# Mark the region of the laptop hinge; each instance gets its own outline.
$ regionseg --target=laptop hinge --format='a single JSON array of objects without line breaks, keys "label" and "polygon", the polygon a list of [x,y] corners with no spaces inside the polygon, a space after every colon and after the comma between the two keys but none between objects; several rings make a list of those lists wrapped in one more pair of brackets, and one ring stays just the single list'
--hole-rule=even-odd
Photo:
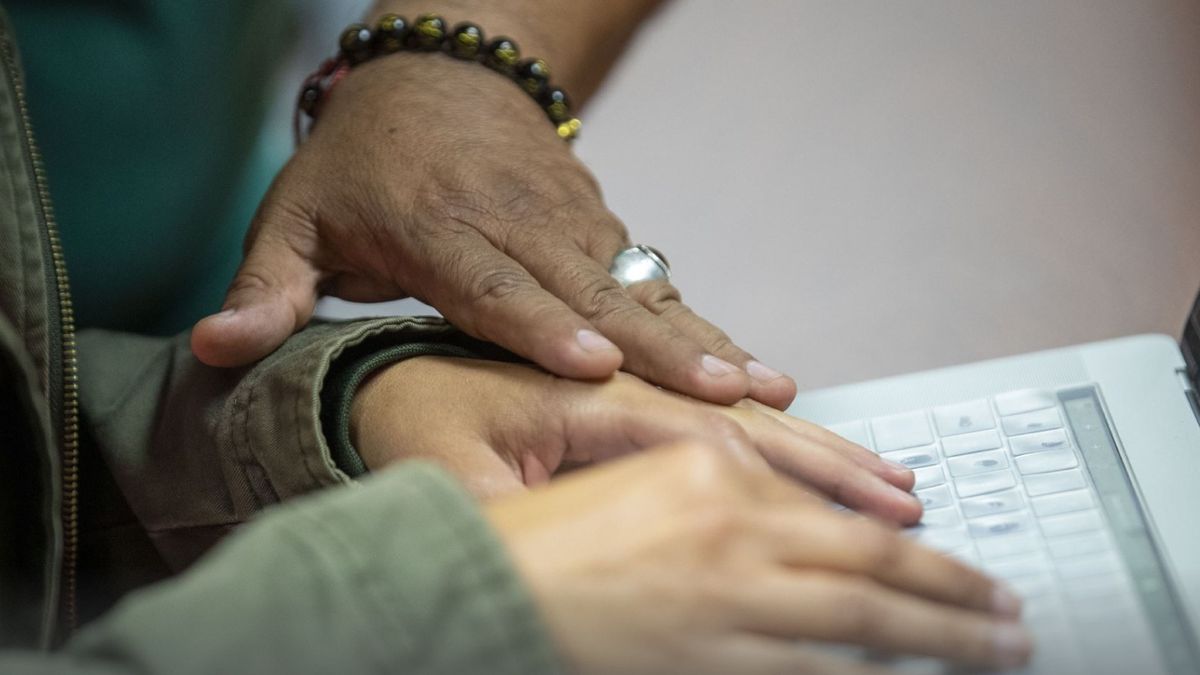
[{"label": "laptop hinge", "polygon": [[1200,295],[1198,295],[1196,302],[1193,306],[1184,329],[1181,347],[1187,366],[1187,372],[1194,389],[1200,390]]}]

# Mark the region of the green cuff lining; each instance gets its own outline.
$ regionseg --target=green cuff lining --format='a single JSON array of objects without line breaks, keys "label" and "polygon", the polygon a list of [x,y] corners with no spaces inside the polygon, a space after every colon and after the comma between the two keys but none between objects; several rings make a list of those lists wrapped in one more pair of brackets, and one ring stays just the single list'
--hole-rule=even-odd
[{"label": "green cuff lining", "polygon": [[436,342],[417,342],[380,348],[377,344],[365,345],[344,354],[335,361],[322,388],[321,416],[323,429],[333,460],[338,468],[353,479],[370,472],[351,442],[349,424],[354,397],[360,385],[377,369],[414,357],[430,355],[465,358],[482,358],[479,353],[460,345]]}]

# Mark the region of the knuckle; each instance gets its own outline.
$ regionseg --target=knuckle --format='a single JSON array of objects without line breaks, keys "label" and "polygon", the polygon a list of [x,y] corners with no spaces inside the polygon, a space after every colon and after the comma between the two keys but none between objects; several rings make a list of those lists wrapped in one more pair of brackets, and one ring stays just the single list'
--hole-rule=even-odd
[{"label": "knuckle", "polygon": [[711,352],[717,354],[727,353],[733,351],[741,351],[727,334],[718,329],[714,329],[713,334],[708,337],[706,341]]},{"label": "knuckle", "polygon": [[640,282],[629,287],[629,293],[642,305],[657,315],[669,318],[681,313],[687,313],[691,311],[686,305],[682,304],[682,296],[678,289],[667,281],[662,279],[650,281]]},{"label": "knuckle", "polygon": [[718,497],[728,496],[739,482],[735,478],[743,469],[742,464],[734,457],[732,452],[722,447],[706,443],[689,443],[682,446],[675,456],[679,469],[678,474],[689,495],[704,503],[708,503]]},{"label": "knuckle", "polygon": [[529,282],[519,273],[512,270],[498,270],[492,269],[475,274],[470,285],[469,299],[473,304],[484,305],[502,303],[529,289]]},{"label": "knuckle", "polygon": [[227,290],[228,294],[237,294],[252,291],[264,291],[276,286],[277,282],[274,275],[266,269],[259,266],[246,266],[238,272]]},{"label": "knuckle", "polygon": [[836,630],[841,634],[836,637],[853,637],[855,642],[873,643],[877,641],[881,631],[883,618],[877,595],[870,584],[860,582],[840,581],[835,583],[835,592],[839,609]]},{"label": "knuckle", "polygon": [[735,439],[741,441],[747,441],[748,437],[742,425],[726,413],[706,410],[698,414],[697,421],[698,427],[705,429],[709,435],[725,440]]},{"label": "knuckle", "polygon": [[631,313],[636,311],[636,306],[629,302],[629,298],[621,287],[610,279],[600,278],[587,283],[580,294],[583,299],[583,314],[589,319],[598,323],[610,322],[627,316]]},{"label": "knuckle", "polygon": [[583,234],[583,246],[596,260],[609,261],[618,251],[627,246],[630,240],[627,228],[621,220],[601,206],[603,212],[601,216],[588,218]]},{"label": "knuckle", "polygon": [[907,542],[898,535],[880,526],[864,522],[864,527],[853,538],[857,543],[863,562],[863,567],[870,572],[876,573],[894,569],[901,561],[905,553],[904,549]]}]

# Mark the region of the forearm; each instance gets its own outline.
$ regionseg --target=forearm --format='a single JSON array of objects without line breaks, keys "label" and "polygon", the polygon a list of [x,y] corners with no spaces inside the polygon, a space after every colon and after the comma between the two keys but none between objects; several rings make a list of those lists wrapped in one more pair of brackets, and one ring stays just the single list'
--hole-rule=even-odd
[{"label": "forearm", "polygon": [[583,105],[599,85],[641,23],[663,0],[656,0],[483,0],[377,0],[369,16],[373,19],[384,13],[394,12],[411,19],[423,13],[439,13],[453,25],[460,21],[471,21],[481,26],[489,37],[503,35],[516,40],[524,55],[542,57],[552,67],[555,81],[571,93],[577,107]]},{"label": "forearm", "polygon": [[71,675],[253,673],[481,672],[528,675],[559,672],[558,658],[528,593],[514,572],[501,545],[467,495],[442,473],[416,463],[374,477],[360,489],[334,490],[278,508],[238,534],[182,576],[136,594],[70,640],[60,654],[0,653],[0,672],[67,673]]}]

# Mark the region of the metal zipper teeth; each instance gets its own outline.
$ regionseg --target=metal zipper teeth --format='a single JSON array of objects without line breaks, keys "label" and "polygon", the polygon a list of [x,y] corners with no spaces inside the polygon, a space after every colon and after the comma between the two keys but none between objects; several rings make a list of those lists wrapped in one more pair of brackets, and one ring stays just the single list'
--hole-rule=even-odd
[{"label": "metal zipper teeth", "polygon": [[20,78],[10,44],[6,40],[3,51],[7,67],[13,74],[13,86],[23,132],[33,168],[36,188],[49,242],[58,299],[60,320],[62,369],[62,461],[61,465],[63,546],[62,571],[62,601],[67,631],[73,631],[78,624],[77,585],[79,488],[79,464],[78,361],[73,308],[64,256],[50,198],[42,159],[33,137],[23,82]]}]

